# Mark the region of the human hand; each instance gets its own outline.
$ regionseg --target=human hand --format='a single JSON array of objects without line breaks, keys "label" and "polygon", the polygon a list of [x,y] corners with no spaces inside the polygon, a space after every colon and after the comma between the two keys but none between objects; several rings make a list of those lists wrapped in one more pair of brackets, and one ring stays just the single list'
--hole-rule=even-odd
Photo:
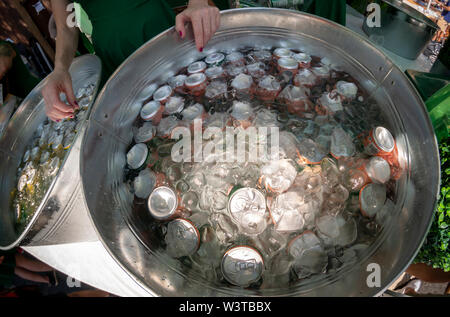
[{"label": "human hand", "polygon": [[[42,91],[45,103],[45,110],[48,117],[54,121],[60,121],[60,120],[68,117],[73,118],[74,114],[74,110],[79,108],[75,98],[72,86],[72,81],[69,72],[63,69],[55,69],[49,76],[45,85]],[[71,106],[66,105],[60,98],[60,93],[65,93],[67,100]]]},{"label": "human hand", "polygon": [[176,24],[175,28],[182,38],[184,38],[186,33],[185,28],[185,22],[191,22],[192,25],[197,49],[201,52],[204,47],[214,34],[220,25],[220,16],[218,8],[214,6],[210,6],[206,0],[190,0],[187,9],[176,16]]},{"label": "human hand", "polygon": [[13,58],[14,57],[8,56],[1,56],[0,54],[0,80],[3,79],[3,78],[12,66]]}]

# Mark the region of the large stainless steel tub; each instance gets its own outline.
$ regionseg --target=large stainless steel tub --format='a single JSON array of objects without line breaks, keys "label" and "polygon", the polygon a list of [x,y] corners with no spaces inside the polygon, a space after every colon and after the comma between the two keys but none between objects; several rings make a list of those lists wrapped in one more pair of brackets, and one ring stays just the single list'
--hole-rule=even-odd
[{"label": "large stainless steel tub", "polygon": [[[20,232],[16,231],[15,226],[14,214],[10,208],[10,194],[13,188],[17,186],[17,179],[16,174],[26,148],[31,141],[36,130],[46,120],[45,107],[41,92],[48,79],[43,79],[24,100],[9,123],[0,140],[0,249],[10,249],[20,244],[33,246],[38,245],[47,245],[80,241],[82,239],[95,240],[95,233],[82,226],[75,226],[81,221],[76,217],[72,217],[72,211],[85,202],[81,189],[79,171],[79,157],[81,140],[86,126],[86,122],[78,133],[56,176],[30,222],[24,230]],[[95,84],[95,96],[100,82],[101,68],[101,62],[99,58],[93,55],[86,55],[73,60],[70,70],[74,91],[89,84]],[[69,225],[69,218],[75,218]]]},{"label": "large stainless steel tub", "polygon": [[[173,28],[164,32],[147,43],[136,52],[116,71],[98,96],[83,142],[81,157],[81,173],[84,192],[91,217],[105,246],[120,265],[144,287],[156,295],[176,296],[271,295],[334,295],[365,296],[379,294],[408,266],[417,252],[430,226],[437,196],[440,178],[438,149],[432,126],[422,101],[412,85],[398,68],[368,41],[347,29],[329,21],[314,16],[286,10],[254,8],[223,11],[220,29],[205,49],[203,54],[196,51],[192,40],[181,41]],[[131,208],[133,197],[123,179],[123,170],[126,150],[132,139],[131,125],[140,111],[141,103],[140,92],[151,83],[161,84],[181,68],[213,51],[250,46],[299,48],[316,55],[325,56],[356,78],[381,106],[389,126],[396,138],[403,163],[408,173],[398,182],[396,210],[378,238],[357,265],[348,266],[337,274],[321,276],[316,279],[281,289],[262,289],[258,291],[212,284],[201,277],[184,272],[178,261],[170,259],[159,250],[156,236],[149,228],[149,215],[136,212]],[[378,263],[380,270],[373,271],[372,263]],[[367,283],[368,278],[376,284]]]}]

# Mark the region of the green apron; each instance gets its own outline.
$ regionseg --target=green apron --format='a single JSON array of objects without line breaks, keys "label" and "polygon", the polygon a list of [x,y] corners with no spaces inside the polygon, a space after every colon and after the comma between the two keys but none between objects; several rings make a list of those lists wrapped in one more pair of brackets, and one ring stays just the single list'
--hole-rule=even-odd
[{"label": "green apron", "polygon": [[305,0],[302,9],[306,12],[320,16],[328,19],[338,23],[345,26],[346,22],[346,0]]},{"label": "green apron", "polygon": [[81,5],[88,15],[93,27],[92,39],[94,48],[97,55],[101,58],[103,65],[103,82],[107,79],[124,60],[143,44],[147,41],[163,31],[173,26],[175,20],[175,16],[165,1],[161,0],[78,0]]},{"label": "green apron", "polygon": [[[123,61],[136,50],[146,42],[160,33],[173,26],[175,22],[175,15],[172,8],[186,3],[188,1],[172,0],[77,0],[89,17],[93,28],[92,35],[92,39],[95,52],[101,59],[103,64],[102,77],[104,83]],[[225,4],[228,0],[219,0],[220,7],[225,8]]]}]

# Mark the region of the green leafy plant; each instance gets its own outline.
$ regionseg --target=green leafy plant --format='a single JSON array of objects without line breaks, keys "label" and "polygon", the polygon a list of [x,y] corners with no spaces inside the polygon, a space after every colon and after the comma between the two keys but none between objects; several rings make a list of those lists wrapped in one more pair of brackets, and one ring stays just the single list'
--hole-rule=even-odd
[{"label": "green leafy plant", "polygon": [[440,143],[441,169],[442,177],[440,198],[433,223],[424,243],[415,260],[416,263],[424,263],[430,265],[434,268],[440,268],[447,272],[450,271],[450,252],[449,248],[450,238],[450,157],[450,147],[447,140]]}]

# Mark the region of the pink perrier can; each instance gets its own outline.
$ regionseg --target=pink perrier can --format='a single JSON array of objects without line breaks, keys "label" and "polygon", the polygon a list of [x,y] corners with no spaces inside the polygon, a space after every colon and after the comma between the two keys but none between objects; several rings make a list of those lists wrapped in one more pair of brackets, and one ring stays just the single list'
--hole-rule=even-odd
[{"label": "pink perrier can", "polygon": [[200,96],[204,95],[206,88],[207,84],[207,79],[205,74],[203,73],[194,73],[186,78],[185,83],[186,88],[187,88],[191,95],[196,96]]},{"label": "pink perrier can", "polygon": [[283,57],[278,59],[277,64],[278,71],[281,73],[289,71],[290,72],[295,76],[297,74],[299,65],[298,66],[298,62],[293,58],[289,57]]}]

